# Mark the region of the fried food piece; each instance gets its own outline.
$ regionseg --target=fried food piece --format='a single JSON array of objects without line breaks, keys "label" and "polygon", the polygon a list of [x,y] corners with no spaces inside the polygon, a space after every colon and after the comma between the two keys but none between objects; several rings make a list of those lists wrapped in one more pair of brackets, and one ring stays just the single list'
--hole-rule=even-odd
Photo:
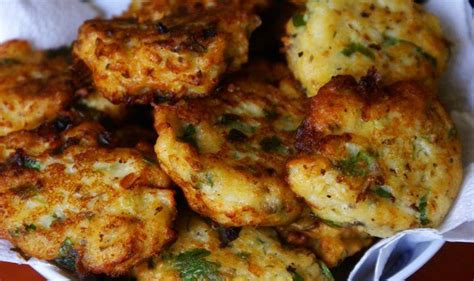
[{"label": "fried food piece", "polygon": [[253,11],[267,6],[269,1],[267,0],[189,0],[132,0],[129,9],[124,13],[123,17],[136,17],[140,22],[149,21],[158,21],[169,15],[184,14],[191,14],[205,10],[232,6],[236,9],[247,11]]},{"label": "fried food piece", "polygon": [[174,192],[169,189],[170,179],[159,168],[153,154],[153,148],[142,150],[130,148],[103,148],[100,141],[103,130],[97,123],[84,123],[66,130],[41,153],[29,155],[22,150],[18,150],[10,156],[0,171],[0,237],[8,239],[26,255],[54,262],[67,269],[83,273],[104,273],[110,275],[118,275],[126,273],[136,264],[160,252],[163,246],[174,238],[172,224],[175,214]]},{"label": "fried food piece", "polygon": [[44,122],[55,118],[69,103],[72,99],[72,91],[69,80],[70,80],[67,70],[66,58],[52,51],[46,52],[36,51],[32,49],[27,41],[13,40],[0,45],[0,137],[15,131],[26,129],[32,129]]},{"label": "fried food piece", "polygon": [[258,17],[229,7],[190,15],[168,17],[159,22],[138,23],[135,19],[93,20],[86,21],[80,28],[78,40],[74,43],[74,52],[91,70],[93,82],[98,91],[114,103],[150,103],[156,97],[166,98],[199,97],[208,95],[216,85],[224,72],[238,70],[243,63],[247,62],[248,48],[248,39],[251,33],[260,23]]},{"label": "fried food piece", "polygon": [[313,214],[308,207],[305,209],[301,217],[293,223],[287,226],[278,227],[278,232],[288,243],[309,248],[329,267],[334,267],[341,263],[346,258],[355,254],[372,243],[372,238],[355,226],[351,227],[344,227],[331,221],[322,221]]},{"label": "fried food piece", "polygon": [[[304,117],[304,97],[287,71],[285,77],[278,80],[271,79],[283,74],[253,72],[249,69],[248,73],[231,78],[214,96],[203,99],[182,100],[173,105],[162,104],[155,107],[155,127],[159,136],[155,148],[161,166],[183,190],[185,196],[193,210],[212,219],[221,224],[229,226],[256,225],[276,225],[287,224],[297,217],[301,210],[300,203],[284,181],[286,160],[294,153],[293,143],[296,129]],[[283,66],[274,66],[274,71],[284,70]]]},{"label": "fried food piece", "polygon": [[318,217],[345,225],[360,225],[365,232],[378,237],[387,237],[405,229],[419,227],[436,227],[441,223],[458,192],[462,177],[462,169],[460,157],[460,145],[453,123],[435,95],[416,82],[398,82],[386,87],[380,85],[375,74],[371,73],[358,83],[352,76],[337,76],[321,89],[317,95],[311,99],[311,112],[297,132],[297,146],[303,153],[288,163],[288,179],[293,191],[304,198]]},{"label": "fried food piece", "polygon": [[186,213],[180,215],[177,228],[178,234],[178,239],[171,247],[159,256],[155,257],[147,263],[143,263],[135,268],[132,273],[139,281],[152,280],[332,280],[331,274],[323,264],[319,264],[316,258],[310,251],[300,248],[289,248],[280,244],[275,230],[268,228],[254,228],[250,227],[236,228],[223,228],[210,224],[195,214]]},{"label": "fried food piece", "polygon": [[288,63],[295,76],[306,88],[308,96],[314,96],[322,86],[334,76],[341,74],[351,75],[357,78],[364,76],[369,69],[374,66],[381,74],[386,83],[391,83],[402,80],[420,80],[433,87],[435,79],[439,77],[445,68],[449,55],[449,46],[442,33],[440,25],[436,17],[424,11],[420,5],[411,0],[365,0],[361,1],[337,0],[329,1],[306,1],[306,11],[296,13],[287,24],[287,35],[284,39]]}]

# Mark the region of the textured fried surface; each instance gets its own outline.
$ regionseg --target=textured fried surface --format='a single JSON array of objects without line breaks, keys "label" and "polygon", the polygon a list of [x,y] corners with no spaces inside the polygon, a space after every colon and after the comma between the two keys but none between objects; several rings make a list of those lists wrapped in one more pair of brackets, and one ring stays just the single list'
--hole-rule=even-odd
[{"label": "textured fried surface", "polygon": [[346,258],[355,254],[364,248],[370,245],[372,241],[371,237],[367,234],[359,230],[358,227],[345,227],[338,225],[331,221],[323,222],[311,213],[310,209],[306,208],[301,217],[293,223],[287,226],[283,226],[278,228],[279,233],[288,243],[300,246],[304,246],[309,248],[316,254],[318,258],[325,262],[330,267],[334,267],[341,263]]},{"label": "textured fried surface", "polygon": [[340,74],[347,74],[359,78],[364,75],[371,66],[375,66],[386,82],[391,83],[396,81],[410,79],[423,80],[430,85],[444,70],[449,53],[447,41],[443,37],[439,22],[436,17],[423,11],[421,7],[412,0],[364,0],[360,1],[342,0],[326,0],[324,1],[307,1],[306,10],[298,13],[287,23],[287,37],[284,39],[289,67],[307,90],[309,96],[315,95],[320,87],[329,81],[331,77]]},{"label": "textured fried surface", "polygon": [[386,237],[404,229],[418,227],[436,227],[441,223],[458,191],[462,176],[460,156],[460,146],[453,123],[436,97],[425,88],[414,82],[399,82],[386,87],[380,87],[372,73],[358,83],[351,76],[337,76],[321,89],[316,97],[312,98],[310,115],[298,130],[296,146],[304,152],[288,163],[289,182],[293,190],[305,199],[317,216],[343,224],[356,224],[373,236]]},{"label": "textured fried surface", "polygon": [[[188,202],[194,210],[224,225],[276,225],[288,223],[300,213],[301,207],[295,196],[289,189],[284,177],[286,173],[285,162],[294,152],[293,143],[296,129],[304,116],[304,99],[287,70],[281,65],[270,66],[261,64],[255,66],[224,84],[215,96],[206,98],[179,102],[173,105],[160,105],[155,107],[155,127],[159,136],[155,148],[162,167],[183,190]],[[260,72],[259,69],[268,69],[268,72]]]},{"label": "textured fried surface", "polygon": [[258,17],[229,7],[216,10],[207,10],[196,14],[168,17],[159,22],[138,23],[136,19],[88,20],[81,26],[78,39],[74,45],[74,52],[91,70],[93,81],[97,90],[114,103],[149,103],[156,97],[174,98],[206,96],[215,87],[224,72],[236,70],[247,61],[248,45],[248,38],[253,30],[260,24]]},{"label": "textured fried surface", "polygon": [[[174,232],[171,228],[175,213],[174,191],[169,190],[170,180],[159,168],[154,159],[152,147],[140,150],[131,148],[100,148],[102,127],[94,123],[82,123],[81,125],[68,129],[58,137],[37,136],[40,140],[44,139],[45,146],[36,149],[30,156],[23,151],[18,150],[9,156],[0,173],[0,236],[9,240],[26,255],[54,261],[64,267],[81,272],[105,273],[111,275],[123,274],[136,264],[149,257],[158,253],[163,246],[174,238]],[[25,134],[17,133],[17,139],[21,139]],[[1,142],[12,141],[8,137]]]},{"label": "textured fried surface", "polygon": [[138,18],[140,22],[149,21],[158,21],[169,15],[184,14],[190,14],[202,11],[208,9],[212,9],[232,6],[236,9],[240,9],[248,11],[252,11],[255,9],[264,7],[268,5],[269,0],[191,0],[132,0],[129,9],[124,13],[123,17],[134,17]]},{"label": "textured fried surface", "polygon": [[96,91],[92,92],[87,94],[79,99],[77,103],[78,103],[79,107],[84,107],[90,110],[93,110],[102,113],[107,116],[115,120],[119,121],[125,119],[127,114],[127,107],[122,104],[114,104],[104,97]]},{"label": "textured fried surface", "polygon": [[51,52],[42,52],[33,50],[29,44],[25,41],[13,40],[0,45],[0,136],[3,136],[11,132],[26,129],[31,129],[36,127],[42,123],[51,119],[58,115],[71,100],[72,96],[72,91],[70,87],[69,76],[67,73],[67,64],[64,56],[56,56]]},{"label": "textured fried surface", "polygon": [[[137,266],[133,271],[138,280],[328,280],[329,278],[324,276],[315,257],[310,251],[299,248],[291,249],[281,245],[274,230],[267,228],[260,228],[244,227],[240,230],[233,229],[231,238],[223,246],[222,241],[223,232],[228,234],[231,230],[211,226],[198,216],[190,214],[180,214],[180,219],[178,223],[178,239],[172,246],[159,257],[154,257],[152,261]],[[198,259],[194,255],[193,263],[183,257],[190,255],[198,252],[202,253]],[[181,270],[180,266],[185,266],[187,270]],[[195,279],[189,279],[191,275]],[[295,275],[304,279],[298,279]],[[209,269],[204,271],[199,269]]]}]

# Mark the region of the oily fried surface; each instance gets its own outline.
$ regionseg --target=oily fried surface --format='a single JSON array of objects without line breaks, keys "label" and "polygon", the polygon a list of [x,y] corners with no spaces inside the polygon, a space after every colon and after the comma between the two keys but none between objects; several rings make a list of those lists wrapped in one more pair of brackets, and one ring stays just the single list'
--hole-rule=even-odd
[{"label": "oily fried surface", "polygon": [[138,23],[136,19],[88,20],[80,27],[78,39],[74,45],[74,54],[84,62],[91,71],[93,83],[99,92],[114,103],[150,103],[155,97],[168,98],[195,97],[208,95],[218,82],[221,75],[225,72],[239,69],[242,64],[247,62],[248,46],[248,38],[253,30],[260,24],[258,17],[230,7],[216,10],[207,10],[197,14],[172,16],[163,19],[159,22]]},{"label": "oily fried surface", "polygon": [[205,10],[232,6],[236,9],[241,9],[247,11],[251,11],[265,7],[269,4],[267,0],[190,0],[132,0],[128,10],[122,15],[125,17],[136,17],[140,22],[147,21],[158,21],[169,15],[184,14],[191,14]]},{"label": "oily fried surface", "polygon": [[210,225],[203,219],[193,214],[186,213],[180,215],[177,228],[178,234],[178,239],[171,247],[159,256],[155,257],[147,263],[143,263],[134,269],[133,274],[138,280],[330,280],[330,272],[326,271],[327,276],[324,275],[316,258],[310,251],[300,248],[288,248],[280,244],[276,232],[269,228],[254,228],[250,227],[236,228],[224,228]]},{"label": "oily fried surface", "polygon": [[346,258],[355,254],[372,243],[372,238],[367,234],[359,230],[358,227],[346,227],[337,224],[331,221],[322,221],[313,214],[309,208],[305,208],[304,212],[298,220],[287,226],[278,227],[278,232],[288,243],[309,248],[316,254],[318,258],[325,262],[330,267],[334,267],[341,263]]},{"label": "oily fried surface", "polygon": [[0,45],[0,136],[3,136],[11,132],[26,129],[31,129],[40,125],[41,123],[52,119],[59,114],[71,100],[72,96],[67,68],[66,58],[52,51],[46,52],[34,51],[26,41],[12,40]]},{"label": "oily fried surface", "polygon": [[441,223],[458,192],[462,176],[460,156],[460,146],[453,123],[436,97],[420,84],[413,82],[399,82],[386,87],[379,86],[373,73],[357,83],[351,76],[337,76],[321,89],[317,95],[311,99],[311,112],[297,132],[297,146],[303,152],[288,163],[289,182],[292,190],[304,198],[318,217],[339,223],[360,225],[362,229],[373,236],[386,237],[404,229],[418,227],[436,227]]},{"label": "oily fried surface", "polygon": [[[102,128],[95,123],[83,123],[77,126],[67,129],[58,136],[47,138],[38,134],[39,143],[45,138],[43,146],[31,151],[25,147],[10,154],[0,170],[0,236],[10,241],[26,255],[52,261],[70,270],[75,270],[81,273],[104,273],[110,275],[124,274],[136,264],[160,251],[163,246],[174,238],[174,232],[171,228],[175,213],[174,191],[169,190],[170,180],[159,168],[154,157],[152,148],[145,149],[123,148],[104,148],[101,139]],[[21,139],[25,135],[17,134],[17,139]]]},{"label": "oily fried surface", "polygon": [[296,13],[287,24],[287,35],[284,40],[287,58],[290,68],[306,89],[308,96],[314,96],[322,86],[330,80],[332,76],[343,74],[351,75],[357,78],[363,77],[370,67],[375,66],[387,83],[410,79],[423,81],[430,85],[438,78],[445,68],[449,53],[448,43],[443,37],[440,25],[436,17],[424,11],[420,5],[411,0],[364,0],[360,1],[342,0],[332,0],[328,1],[306,1],[306,8]]},{"label": "oily fried surface", "polygon": [[[225,225],[278,225],[290,222],[300,213],[301,207],[295,196],[289,189],[284,177],[286,173],[285,162],[294,153],[293,142],[296,129],[304,116],[304,106],[305,100],[287,70],[281,65],[270,65],[260,64],[247,69],[224,84],[214,96],[202,99],[182,100],[173,105],[162,104],[155,107],[155,127],[159,136],[155,148],[161,166],[182,189],[191,207],[197,212]],[[268,72],[256,71],[268,68]]]}]

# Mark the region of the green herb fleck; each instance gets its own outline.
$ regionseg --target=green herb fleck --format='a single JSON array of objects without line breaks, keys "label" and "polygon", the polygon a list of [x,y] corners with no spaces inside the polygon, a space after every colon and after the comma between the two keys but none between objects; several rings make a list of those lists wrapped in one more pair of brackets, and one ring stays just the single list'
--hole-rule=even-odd
[{"label": "green herb fleck", "polygon": [[375,56],[371,50],[363,45],[359,43],[350,43],[346,48],[342,50],[342,54],[348,57],[357,52],[362,54],[367,57],[373,60],[374,58],[375,60]]},{"label": "green herb fleck", "polygon": [[420,198],[420,200],[418,206],[419,214],[420,212],[419,218],[422,225],[426,225],[430,223],[430,220],[428,219],[427,210],[427,195],[425,195]]},{"label": "green herb fleck", "polygon": [[451,127],[448,131],[448,139],[452,139],[457,136],[457,129],[455,127]]},{"label": "green herb fleck", "polygon": [[240,252],[235,255],[242,259],[248,261],[248,260],[251,255],[250,253],[246,252]]},{"label": "green herb fleck", "polygon": [[351,154],[348,158],[341,160],[337,161],[335,165],[339,170],[341,170],[344,175],[356,177],[357,176],[365,176],[369,173],[369,169],[370,165],[374,162],[374,157],[363,151],[360,151],[356,154]]},{"label": "green herb fleck", "polygon": [[182,280],[185,281],[189,281],[206,280],[213,281],[222,280],[219,271],[220,264],[206,260],[205,257],[209,256],[211,253],[205,249],[201,249],[197,248],[180,254],[172,259],[173,265],[179,273]]},{"label": "green herb fleck", "polygon": [[393,37],[387,36],[386,36],[384,41],[383,44],[387,46],[392,46],[398,44],[406,44],[410,45],[414,47],[417,53],[427,60],[435,67],[437,66],[437,59],[428,53],[422,48],[416,44],[410,41]]},{"label": "green herb fleck", "polygon": [[326,219],[316,216],[317,218],[318,219],[323,222],[323,223],[327,225],[335,228],[340,228],[344,226],[340,223],[330,220]]},{"label": "green herb fleck", "polygon": [[196,129],[194,125],[192,124],[187,124],[183,129],[180,137],[179,138],[181,141],[192,145],[197,148],[196,133]]},{"label": "green herb fleck", "polygon": [[382,186],[377,186],[377,187],[374,191],[377,195],[383,198],[393,199],[394,197],[389,190],[386,189]]},{"label": "green herb fleck", "polygon": [[36,225],[32,224],[28,224],[24,225],[24,227],[27,232],[31,232],[36,230]]},{"label": "green herb fleck", "polygon": [[287,271],[291,274],[292,278],[293,281],[304,281],[304,278],[298,273],[294,267],[290,266],[288,266],[287,269]]},{"label": "green herb fleck", "polygon": [[13,58],[4,58],[6,59],[1,59],[0,62],[0,66],[9,66],[18,64],[22,63],[18,60]]},{"label": "green herb fleck", "polygon": [[72,241],[68,236],[63,242],[61,246],[60,247],[58,256],[54,261],[63,267],[74,272],[76,263],[77,256],[77,252],[74,250]]},{"label": "green herb fleck", "polygon": [[40,162],[34,159],[29,157],[25,157],[24,161],[23,166],[30,169],[39,170],[41,169],[41,165]]},{"label": "green herb fleck", "polygon": [[306,24],[306,20],[305,22],[304,15],[302,14],[297,14],[292,17],[292,22],[295,27],[305,26]]},{"label": "green herb fleck", "polygon": [[266,152],[275,152],[283,154],[287,154],[287,149],[283,145],[281,140],[277,136],[273,136],[271,137],[266,137],[261,140],[260,143],[261,148]]},{"label": "green herb fleck", "polygon": [[319,264],[321,268],[323,275],[327,278],[331,280],[334,280],[334,278],[331,272],[327,266],[323,261],[319,261]]}]

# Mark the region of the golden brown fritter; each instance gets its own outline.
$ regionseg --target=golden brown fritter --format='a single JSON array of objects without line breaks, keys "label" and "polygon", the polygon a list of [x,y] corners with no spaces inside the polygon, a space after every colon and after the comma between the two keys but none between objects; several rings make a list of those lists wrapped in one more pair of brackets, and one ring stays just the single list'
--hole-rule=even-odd
[{"label": "golden brown fritter", "polygon": [[296,83],[282,65],[275,65],[271,71],[262,73],[252,70],[264,68],[261,66],[253,67],[234,77],[224,84],[214,96],[202,99],[182,100],[173,105],[162,104],[155,107],[155,127],[159,136],[155,148],[161,166],[183,190],[189,204],[196,212],[209,217],[221,224],[229,226],[254,225],[279,225],[289,223],[298,216],[301,210],[301,205],[289,188],[284,179],[286,173],[285,164],[287,160],[294,152],[293,143],[296,130],[304,116],[304,96],[297,88]]},{"label": "golden brown fritter", "polygon": [[435,95],[416,82],[400,82],[384,87],[379,84],[377,75],[371,73],[358,83],[350,76],[337,76],[321,89],[317,95],[311,99],[311,112],[298,131],[297,147],[304,152],[288,163],[289,183],[294,192],[303,197],[318,217],[344,225],[360,225],[362,229],[373,236],[386,237],[404,229],[419,227],[436,227],[441,223],[458,192],[462,176],[459,141],[453,123]]},{"label": "golden brown fritter", "polygon": [[199,12],[209,9],[213,9],[232,6],[236,9],[248,11],[253,11],[267,6],[269,1],[267,0],[132,0],[129,8],[123,15],[123,17],[136,17],[140,22],[149,21],[158,21],[169,15],[186,14],[191,14]]},{"label": "golden brown fritter", "polygon": [[402,80],[420,80],[432,86],[444,71],[449,55],[449,43],[444,39],[438,19],[434,16],[424,11],[422,7],[413,0],[328,0],[326,1],[294,1],[298,2],[306,2],[306,8],[296,13],[287,24],[287,35],[284,39],[288,63],[295,76],[306,88],[308,96],[314,96],[322,86],[328,82],[335,75],[352,75],[358,79],[366,74],[371,67],[375,66],[387,84]]},{"label": "golden brown fritter", "polygon": [[[124,274],[139,262],[160,252],[163,246],[174,238],[172,223],[175,216],[174,192],[169,189],[170,180],[158,166],[151,146],[146,149],[122,148],[104,148],[102,139],[105,132],[98,124],[86,122],[66,130],[57,137],[46,137],[45,146],[32,152],[27,146],[12,153],[0,169],[0,237],[7,239],[28,256],[52,261],[69,270],[76,270],[81,273],[104,273],[110,275]],[[45,138],[38,131],[38,140]],[[19,139],[24,135],[15,133]],[[1,141],[7,141],[12,139],[5,138]]]},{"label": "golden brown fritter", "polygon": [[316,258],[310,251],[300,248],[291,248],[283,246],[279,241],[276,232],[269,228],[254,228],[250,227],[236,228],[224,228],[213,225],[196,215],[188,213],[180,213],[177,229],[178,233],[178,239],[169,249],[153,259],[138,266],[134,269],[133,274],[139,281],[154,280],[237,280],[332,280],[331,272],[323,264],[318,262]]},{"label": "golden brown fritter", "polygon": [[26,41],[12,40],[0,45],[0,136],[3,136],[11,132],[26,129],[32,129],[44,122],[54,118],[68,105],[72,98],[72,90],[70,86],[70,79],[67,70],[66,58],[51,51],[47,52],[35,51],[31,47]]},{"label": "golden brown fritter", "polygon": [[278,232],[288,243],[299,246],[304,246],[309,248],[323,261],[330,267],[334,267],[341,263],[346,258],[355,254],[372,243],[372,238],[367,234],[359,230],[357,226],[347,227],[342,226],[330,221],[322,221],[313,214],[309,208],[305,208],[304,212],[298,220],[287,226],[278,227]]},{"label": "golden brown fritter", "polygon": [[158,22],[139,23],[134,19],[92,20],[86,21],[80,29],[78,39],[74,45],[74,52],[91,70],[93,82],[98,91],[111,101],[115,103],[149,103],[156,97],[167,98],[198,97],[208,95],[216,85],[224,72],[238,70],[243,63],[247,62],[248,46],[248,39],[251,33],[260,23],[257,16],[228,7],[216,10],[208,10],[197,14],[167,17]]}]

